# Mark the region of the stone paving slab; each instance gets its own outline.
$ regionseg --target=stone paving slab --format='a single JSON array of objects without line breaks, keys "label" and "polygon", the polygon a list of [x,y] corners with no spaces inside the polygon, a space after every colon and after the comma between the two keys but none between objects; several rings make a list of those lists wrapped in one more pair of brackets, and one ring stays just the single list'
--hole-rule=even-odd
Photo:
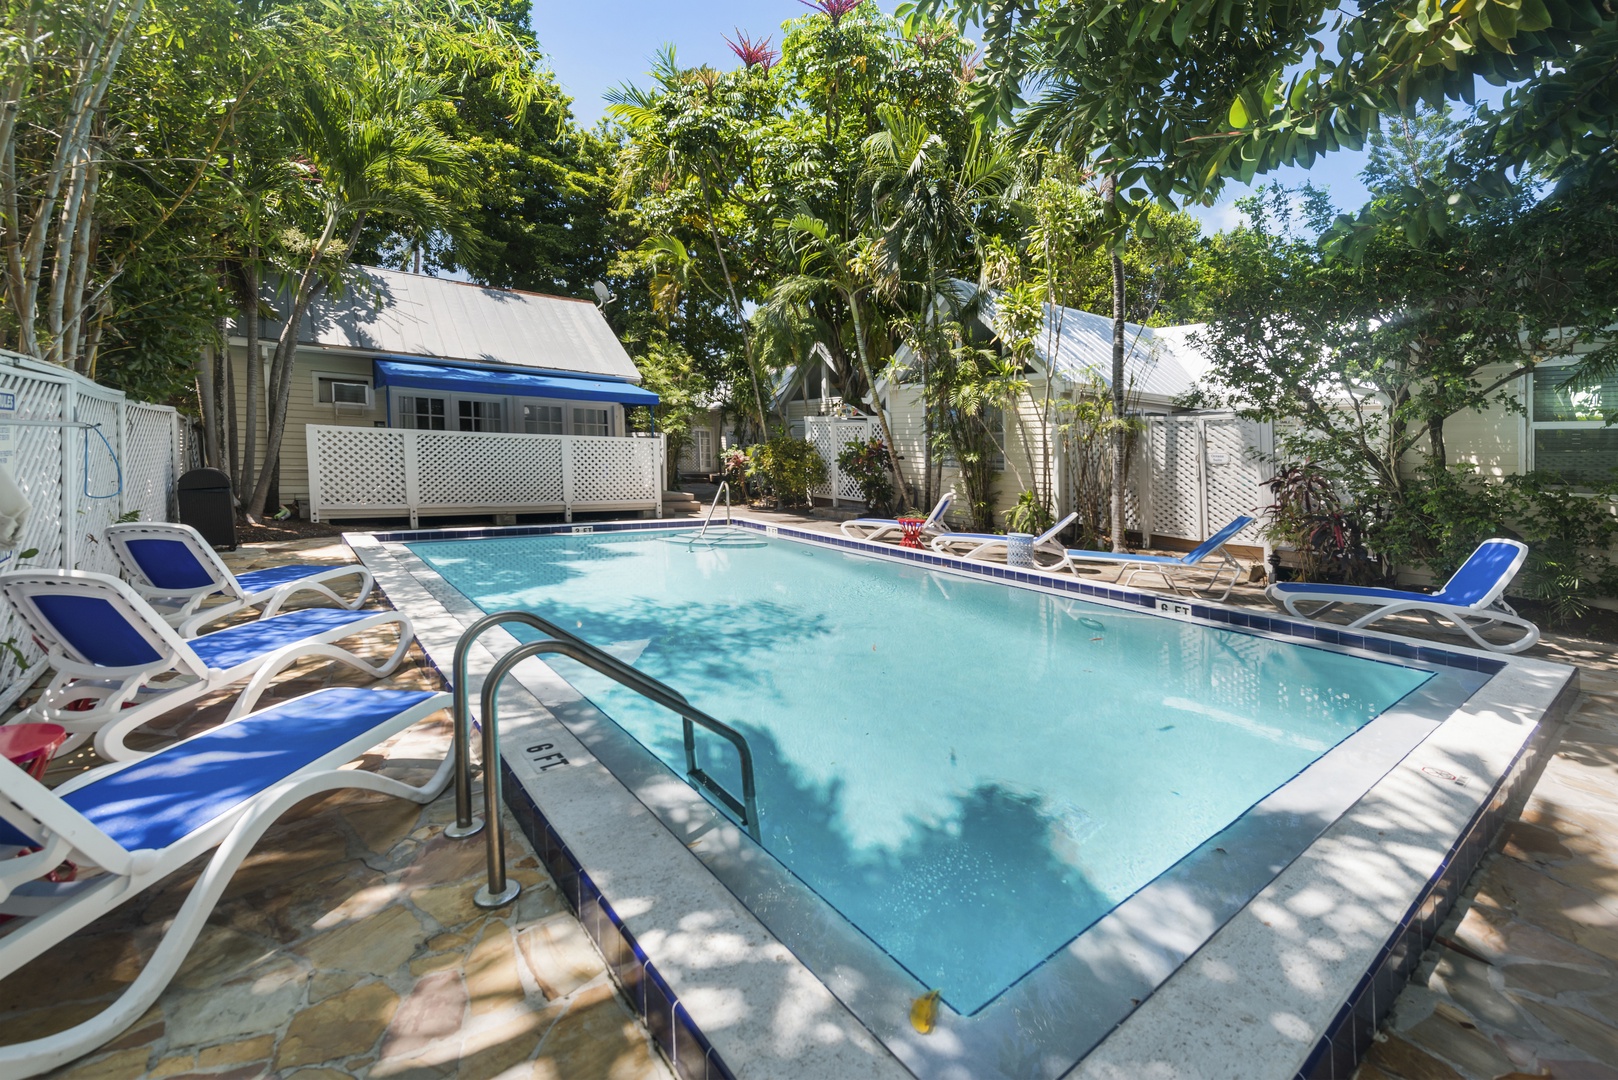
[{"label": "stone paving slab", "polygon": [[[609,979],[604,964],[514,824],[506,822],[512,875],[525,889],[513,907],[489,914],[470,903],[484,870],[482,838],[450,842],[440,832],[455,817],[450,793],[425,807],[369,793],[349,792],[309,800],[272,828],[238,872],[174,981],[147,1014],[107,1047],[49,1075],[72,1080],[177,1077],[334,1079],[347,1077],[566,1080],[669,1080],[671,1073]],[[133,979],[203,866],[201,859],[0,983],[0,1045],[58,1031],[98,1011]],[[440,713],[386,743],[360,765],[419,780],[448,747],[448,716]],[[341,541],[316,540],[257,546],[225,556],[237,571],[294,561],[353,561]],[[233,696],[219,695],[143,731],[132,746],[157,746],[221,722]],[[313,660],[295,669],[265,697],[266,704],[329,685],[368,685],[360,673]],[[440,682],[417,649],[383,686],[437,688]],[[48,778],[53,784],[99,763],[88,749],[56,764]],[[393,644],[380,636],[363,651],[385,657]]]}]

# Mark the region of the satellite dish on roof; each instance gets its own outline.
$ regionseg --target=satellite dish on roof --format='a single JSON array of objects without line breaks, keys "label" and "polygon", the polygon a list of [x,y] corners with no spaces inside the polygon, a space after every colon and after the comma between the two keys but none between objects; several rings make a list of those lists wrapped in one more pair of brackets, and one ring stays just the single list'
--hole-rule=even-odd
[{"label": "satellite dish on roof", "polygon": [[603,309],[616,299],[616,296],[610,291],[608,287],[603,281],[598,280],[593,283],[592,288],[598,300],[598,307]]}]

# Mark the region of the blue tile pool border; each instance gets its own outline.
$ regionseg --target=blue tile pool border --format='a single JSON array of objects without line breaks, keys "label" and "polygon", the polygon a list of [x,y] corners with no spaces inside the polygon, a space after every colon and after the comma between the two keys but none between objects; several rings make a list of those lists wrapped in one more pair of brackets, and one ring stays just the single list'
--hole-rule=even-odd
[{"label": "blue tile pool border", "polygon": [[[1510,818],[1525,798],[1559,737],[1560,724],[1578,691],[1576,681],[1568,683],[1438,866],[1291,1080],[1348,1080],[1372,1044],[1377,1029]],[[560,838],[506,762],[502,761],[505,803],[604,959],[622,994],[681,1080],[734,1077],[632,934]],[[1290,638],[1492,675],[1506,669],[1507,661],[1213,604],[986,564],[737,518],[731,524],[776,536],[1133,606],[1156,612],[1160,598],[1184,603],[1196,619]],[[381,543],[670,529],[688,521],[644,521],[393,532],[374,536]]]},{"label": "blue tile pool border", "polygon": [[[1386,635],[1362,633],[1337,626],[1315,623],[1166,594],[1090,583],[1045,572],[1032,572],[887,544],[868,542],[789,526],[769,524],[746,518],[733,518],[731,525],[791,539],[1008,582],[1133,606],[1156,612],[1160,599],[1186,604],[1194,618],[1227,626],[1283,636],[1303,642],[1359,649],[1365,652],[1492,675],[1504,670],[1506,662],[1497,658],[1400,640]],[[402,543],[657,530],[690,525],[689,519],[675,519],[432,530],[411,530],[374,534],[379,543]]]},{"label": "blue tile pool border", "polygon": [[1537,728],[1460,834],[1323,1033],[1292,1080],[1350,1080],[1373,1043],[1376,1032],[1480,866],[1510,820],[1520,809],[1560,738],[1562,722],[1578,693],[1577,680],[1570,682],[1538,722]]},{"label": "blue tile pool border", "polygon": [[680,1080],[735,1080],[734,1075],[689,1015],[682,1003],[633,935],[563,841],[505,760],[501,759],[502,793],[507,807],[604,961],[623,998],[646,1028]]}]

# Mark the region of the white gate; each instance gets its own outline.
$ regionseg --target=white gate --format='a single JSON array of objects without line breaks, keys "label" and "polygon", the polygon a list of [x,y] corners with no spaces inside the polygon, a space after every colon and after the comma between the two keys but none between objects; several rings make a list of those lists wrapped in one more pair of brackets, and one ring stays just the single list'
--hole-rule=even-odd
[{"label": "white gate", "polygon": [[847,444],[868,441],[877,433],[878,425],[874,418],[864,417],[845,419],[827,416],[809,416],[804,419],[806,440],[812,444],[827,465],[828,479],[826,484],[811,490],[811,495],[830,499],[834,508],[841,501],[863,501],[863,492],[855,478],[842,472],[837,465],[838,455]]},{"label": "white gate", "polygon": [[662,510],[665,438],[493,434],[404,429],[307,426],[311,520],[407,516],[415,527],[421,516],[508,513],[564,513],[570,521],[573,511]]},{"label": "white gate", "polygon": [[[1199,542],[1238,516],[1247,515],[1262,519],[1262,508],[1271,501],[1263,485],[1273,471],[1265,460],[1274,451],[1270,426],[1247,420],[1228,412],[1149,418],[1135,458],[1142,530],[1148,537],[1159,536]],[[1261,546],[1261,519],[1238,533],[1235,542]]]},{"label": "white gate", "polygon": [[[171,497],[183,465],[181,420],[173,408],[127,402],[122,392],[109,389],[59,367],[12,353],[0,353],[0,463],[8,467],[31,506],[18,547],[0,563],[0,568],[69,568],[117,574],[117,563],[101,537],[106,526],[122,518],[153,521],[170,519]],[[0,603],[0,710],[10,706],[32,681],[42,654],[9,607]]]}]

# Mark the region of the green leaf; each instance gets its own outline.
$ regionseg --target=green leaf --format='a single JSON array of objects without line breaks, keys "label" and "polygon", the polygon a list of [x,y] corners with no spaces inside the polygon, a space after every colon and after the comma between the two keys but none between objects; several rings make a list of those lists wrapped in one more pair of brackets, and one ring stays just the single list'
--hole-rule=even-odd
[{"label": "green leaf", "polygon": [[1519,29],[1525,31],[1538,31],[1547,29],[1552,26],[1553,20],[1543,0],[1522,0],[1518,24]]},{"label": "green leaf", "polygon": [[1238,129],[1243,129],[1249,126],[1251,120],[1242,98],[1238,96],[1231,104],[1228,116],[1231,127]]}]

